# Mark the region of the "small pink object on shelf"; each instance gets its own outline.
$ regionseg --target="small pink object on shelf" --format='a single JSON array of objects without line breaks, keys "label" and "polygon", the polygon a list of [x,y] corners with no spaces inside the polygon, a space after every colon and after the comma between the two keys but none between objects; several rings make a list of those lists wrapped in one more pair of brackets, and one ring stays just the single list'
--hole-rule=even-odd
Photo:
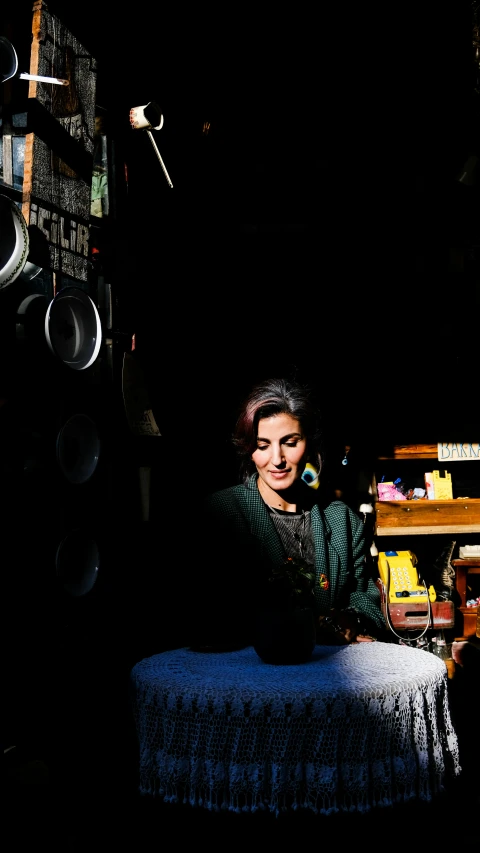
[{"label": "small pink object on shelf", "polygon": [[406,496],[396,488],[395,484],[391,483],[377,483],[378,500],[383,501],[407,500]]}]

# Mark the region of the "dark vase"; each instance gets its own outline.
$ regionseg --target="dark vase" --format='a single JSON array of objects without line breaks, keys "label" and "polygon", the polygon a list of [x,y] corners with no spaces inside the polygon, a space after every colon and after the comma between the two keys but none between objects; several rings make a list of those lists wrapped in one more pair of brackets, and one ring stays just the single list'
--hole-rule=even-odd
[{"label": "dark vase", "polygon": [[255,641],[253,645],[257,654],[264,662],[274,664],[295,664],[307,662],[311,658],[316,642],[316,633],[314,613],[311,607],[297,607],[292,609],[271,608],[263,609],[257,616],[255,630]]}]

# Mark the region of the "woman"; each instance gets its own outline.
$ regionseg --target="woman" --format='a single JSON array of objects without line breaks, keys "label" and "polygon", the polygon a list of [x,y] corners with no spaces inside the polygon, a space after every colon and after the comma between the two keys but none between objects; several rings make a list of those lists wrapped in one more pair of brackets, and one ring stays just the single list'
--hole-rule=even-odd
[{"label": "woman", "polygon": [[198,569],[194,597],[195,643],[253,644],[256,613],[266,600],[269,579],[288,556],[315,567],[315,608],[318,642],[348,643],[382,637],[386,627],[381,611],[379,592],[367,568],[367,548],[363,520],[341,500],[328,500],[319,484],[322,458],[319,418],[308,392],[300,385],[281,379],[272,379],[255,386],[242,406],[232,439],[241,463],[241,484],[217,491],[206,499],[205,512],[201,514],[202,564],[208,567],[207,575]]}]

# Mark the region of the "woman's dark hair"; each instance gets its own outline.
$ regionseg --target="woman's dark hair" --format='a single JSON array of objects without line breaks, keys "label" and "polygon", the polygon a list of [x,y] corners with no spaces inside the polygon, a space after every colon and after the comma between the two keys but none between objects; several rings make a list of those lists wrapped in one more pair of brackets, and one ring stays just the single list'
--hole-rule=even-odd
[{"label": "woman's dark hair", "polygon": [[298,420],[302,427],[307,443],[307,460],[319,470],[322,463],[322,438],[320,428],[320,418],[308,388],[285,379],[269,379],[254,386],[241,407],[232,439],[240,460],[240,477],[245,484],[257,469],[251,457],[257,448],[257,438],[258,424],[261,419],[280,414],[287,414]]}]

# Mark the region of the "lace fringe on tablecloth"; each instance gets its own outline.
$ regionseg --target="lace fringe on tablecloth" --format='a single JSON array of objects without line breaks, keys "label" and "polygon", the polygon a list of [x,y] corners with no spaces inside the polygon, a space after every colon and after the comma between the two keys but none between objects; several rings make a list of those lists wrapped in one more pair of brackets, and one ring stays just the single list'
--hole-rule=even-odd
[{"label": "lace fringe on tablecloth", "polygon": [[[437,658],[422,651],[372,643],[367,651],[358,647],[336,654],[336,671],[343,667],[346,689],[331,689],[328,651],[316,651],[325,658],[316,670],[277,667],[268,669],[258,667],[246,650],[238,653],[231,675],[225,670],[221,683],[231,678],[231,689],[218,689],[213,674],[228,664],[208,659],[189,690],[181,683],[190,679],[188,651],[168,673],[137,678],[134,691],[134,711],[140,748],[139,792],[211,810],[247,811],[268,810],[278,815],[285,810],[306,809],[324,815],[341,812],[367,812],[373,807],[388,807],[414,799],[428,801],[444,790],[445,779],[460,774],[458,740],[450,717],[447,678]],[[311,672],[315,672],[315,682],[324,681],[317,697],[312,699]],[[251,680],[240,679],[237,668],[251,665]],[[400,674],[388,681],[394,658],[398,674],[400,656]],[[261,679],[269,677],[268,699]]]}]

